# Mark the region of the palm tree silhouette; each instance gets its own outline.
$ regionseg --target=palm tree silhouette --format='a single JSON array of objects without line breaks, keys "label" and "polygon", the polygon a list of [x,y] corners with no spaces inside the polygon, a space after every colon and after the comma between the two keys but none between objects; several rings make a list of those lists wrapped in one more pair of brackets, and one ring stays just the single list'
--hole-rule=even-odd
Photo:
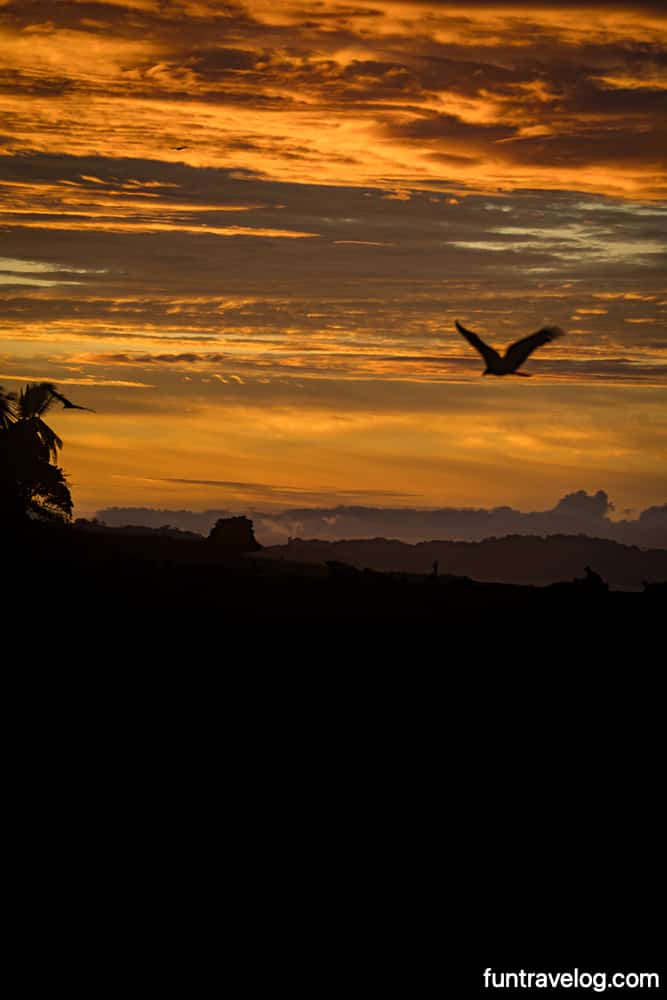
[{"label": "palm tree silhouette", "polygon": [[56,464],[58,452],[63,446],[62,440],[44,420],[44,415],[57,403],[73,409],[81,409],[60,394],[51,382],[28,383],[18,396],[0,391],[0,505],[6,514],[24,516],[30,513],[48,517],[71,517],[73,502],[63,471]]}]

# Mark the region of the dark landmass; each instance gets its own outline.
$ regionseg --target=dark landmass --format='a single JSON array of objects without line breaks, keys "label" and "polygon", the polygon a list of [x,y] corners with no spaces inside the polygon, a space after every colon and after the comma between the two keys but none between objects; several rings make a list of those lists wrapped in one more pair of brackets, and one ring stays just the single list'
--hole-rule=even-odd
[{"label": "dark landmass", "polygon": [[[348,554],[356,543],[296,542],[279,550],[262,550],[253,537],[251,521],[242,517],[219,523],[208,539],[174,536],[172,532],[125,530],[28,522],[4,536],[4,546],[12,562],[12,584],[4,604],[6,614],[22,606],[38,580],[50,618],[57,622],[64,614],[88,617],[94,611],[98,617],[119,621],[131,611],[139,624],[154,623],[168,628],[190,616],[236,628],[241,621],[344,620],[350,621],[428,619],[456,627],[463,622],[513,621],[513,617],[535,623],[549,618],[555,610],[566,610],[570,620],[605,622],[619,613],[626,622],[636,614],[652,616],[665,594],[657,579],[667,579],[667,553],[632,553],[654,588],[633,594],[608,590],[599,542],[587,539],[509,539],[463,547],[494,555],[497,547],[505,550],[505,571],[517,573],[515,561],[520,551],[534,559],[534,552],[549,553],[549,567],[560,567],[559,582],[545,587],[476,581],[444,556],[462,543],[434,543],[414,547],[383,541],[362,543],[356,555],[357,564],[364,561],[360,551],[381,553],[388,563],[396,552],[419,550],[421,572],[407,569],[391,572],[353,564]],[[624,547],[608,544],[617,558]],[[590,553],[598,557],[586,568]],[[612,567],[612,580],[620,574]]]},{"label": "dark landmass", "polygon": [[[385,508],[342,505],[328,508],[296,508],[278,512],[244,511],[252,518],[258,540],[265,545],[285,544],[290,537],[311,538],[334,541],[383,537],[412,543],[434,539],[481,541],[487,538],[521,534],[535,535],[582,534],[646,548],[667,548],[667,504],[646,508],[634,519],[612,520],[610,516],[614,508],[607,494],[601,490],[594,494],[579,490],[563,496],[554,507],[546,511],[524,512],[505,506],[488,509],[441,508],[437,509]],[[158,528],[164,525],[206,536],[217,519],[230,517],[230,510],[211,510],[196,512],[185,510],[159,510],[148,508],[108,508],[98,512],[98,517],[107,525],[118,526],[130,524]]]},{"label": "dark landmass", "polygon": [[89,520],[81,518],[76,520],[73,530],[91,534],[102,534],[113,537],[161,537],[184,541],[201,541],[202,537],[200,533],[172,527],[168,524],[157,527],[149,527],[142,524],[126,524],[122,526],[112,526],[96,519]]},{"label": "dark landmass", "polygon": [[296,562],[325,563],[332,560],[347,563],[359,569],[427,574],[437,559],[441,572],[458,576],[469,576],[481,582],[545,585],[582,576],[587,565],[593,567],[614,587],[640,588],[644,581],[667,580],[667,549],[644,550],[604,539],[565,535],[542,537],[516,535],[503,538],[492,538],[479,542],[435,541],[410,544],[394,540],[378,539],[331,542],[316,540],[291,539],[287,545],[263,549],[262,559],[285,559]]}]

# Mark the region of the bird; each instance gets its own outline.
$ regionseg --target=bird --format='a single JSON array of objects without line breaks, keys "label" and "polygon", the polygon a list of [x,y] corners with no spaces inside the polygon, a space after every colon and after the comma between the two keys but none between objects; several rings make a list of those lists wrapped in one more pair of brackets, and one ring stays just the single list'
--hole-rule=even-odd
[{"label": "bird", "polygon": [[188,148],[187,146],[183,145],[175,147],[171,147],[171,149],[178,151],[182,151]]},{"label": "bird", "polygon": [[494,349],[483,342],[479,336],[463,327],[457,320],[455,324],[457,329],[466,339],[484,358],[486,365],[483,375],[515,375],[528,378],[531,374],[517,370],[529,356],[533,352],[539,347],[557,338],[565,335],[565,331],[557,326],[546,326],[534,333],[512,344],[507,348],[503,357]]},{"label": "bird", "polygon": [[89,412],[96,412],[95,410],[75,404],[59,393],[52,388],[48,389],[52,396],[60,401],[66,409],[76,409],[85,410]]}]

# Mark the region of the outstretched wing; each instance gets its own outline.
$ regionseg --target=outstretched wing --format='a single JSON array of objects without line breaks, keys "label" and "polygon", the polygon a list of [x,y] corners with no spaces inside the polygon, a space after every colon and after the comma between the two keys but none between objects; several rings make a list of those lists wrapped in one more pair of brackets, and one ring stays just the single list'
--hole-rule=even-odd
[{"label": "outstretched wing", "polygon": [[544,327],[535,333],[514,343],[507,348],[503,359],[512,370],[516,370],[527,358],[531,353],[544,344],[564,335],[565,331],[555,325],[550,327]]},{"label": "outstretched wing", "polygon": [[467,340],[483,357],[488,367],[494,363],[500,362],[500,358],[497,352],[482,341],[479,336],[463,327],[458,321],[455,321],[456,328]]}]

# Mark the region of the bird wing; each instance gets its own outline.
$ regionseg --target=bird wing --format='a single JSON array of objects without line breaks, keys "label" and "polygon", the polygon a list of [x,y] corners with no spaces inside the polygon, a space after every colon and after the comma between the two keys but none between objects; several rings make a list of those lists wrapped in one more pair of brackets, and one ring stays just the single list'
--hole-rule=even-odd
[{"label": "bird wing", "polygon": [[490,363],[501,361],[497,351],[483,342],[479,336],[463,327],[458,321],[455,321],[456,328],[467,340],[481,354],[488,366]]},{"label": "bird wing", "polygon": [[529,355],[539,347],[565,334],[565,331],[555,325],[551,327],[543,327],[538,331],[510,345],[506,351],[503,359],[512,369],[516,369],[526,360]]}]

